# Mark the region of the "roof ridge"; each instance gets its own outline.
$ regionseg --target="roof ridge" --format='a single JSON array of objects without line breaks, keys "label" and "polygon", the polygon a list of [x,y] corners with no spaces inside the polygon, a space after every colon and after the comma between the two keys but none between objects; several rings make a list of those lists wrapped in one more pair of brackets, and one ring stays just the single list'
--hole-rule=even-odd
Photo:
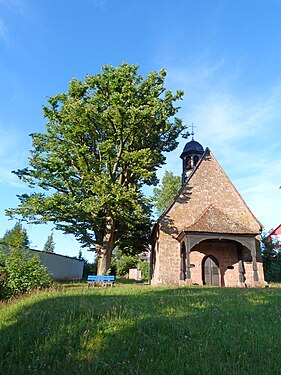
[{"label": "roof ridge", "polygon": [[184,184],[179,190],[177,194],[174,198],[173,202],[170,203],[164,211],[159,217],[156,222],[157,224],[161,220],[175,203],[177,199],[184,190],[190,179],[198,168],[200,164],[201,164],[203,159],[207,153],[207,151],[210,152],[210,150],[207,146],[204,152],[196,165],[188,177]]}]

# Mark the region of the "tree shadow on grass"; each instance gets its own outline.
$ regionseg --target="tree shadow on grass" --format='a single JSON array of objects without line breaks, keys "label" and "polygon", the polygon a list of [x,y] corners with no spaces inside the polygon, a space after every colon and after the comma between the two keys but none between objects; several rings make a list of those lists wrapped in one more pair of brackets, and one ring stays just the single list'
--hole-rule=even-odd
[{"label": "tree shadow on grass", "polygon": [[281,292],[277,290],[244,290],[217,288],[176,288],[165,289],[120,287],[114,288],[90,290],[86,288],[74,291],[60,292],[56,295],[46,293],[46,300],[40,294],[37,301],[32,304],[22,302],[16,311],[13,304],[5,308],[6,317],[0,333],[0,349],[1,371],[6,374],[151,374],[280,374],[281,360],[279,353],[279,338],[281,318]]}]

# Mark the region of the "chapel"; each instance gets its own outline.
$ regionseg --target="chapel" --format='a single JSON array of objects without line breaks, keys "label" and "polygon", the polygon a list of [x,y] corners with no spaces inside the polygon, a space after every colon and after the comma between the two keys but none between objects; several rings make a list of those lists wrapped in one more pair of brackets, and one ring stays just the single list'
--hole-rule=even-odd
[{"label": "chapel", "polygon": [[201,144],[192,138],[191,142],[187,142],[180,156],[182,160],[182,187],[174,200],[153,226],[151,238],[152,245],[151,252],[151,285],[207,285],[231,287],[252,287],[265,285],[260,246],[260,233],[263,227],[249,208],[208,147],[204,150]]}]

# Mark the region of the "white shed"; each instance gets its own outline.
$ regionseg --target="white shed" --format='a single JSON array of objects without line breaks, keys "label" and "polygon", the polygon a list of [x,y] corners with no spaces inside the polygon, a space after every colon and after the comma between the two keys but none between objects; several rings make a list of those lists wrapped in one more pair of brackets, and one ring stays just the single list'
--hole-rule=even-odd
[{"label": "white shed", "polygon": [[30,249],[31,253],[38,254],[40,258],[43,265],[47,268],[51,275],[54,280],[78,280],[82,279],[83,273],[84,261],[78,260],[78,259],[65,256],[53,253],[50,253],[32,249]]}]

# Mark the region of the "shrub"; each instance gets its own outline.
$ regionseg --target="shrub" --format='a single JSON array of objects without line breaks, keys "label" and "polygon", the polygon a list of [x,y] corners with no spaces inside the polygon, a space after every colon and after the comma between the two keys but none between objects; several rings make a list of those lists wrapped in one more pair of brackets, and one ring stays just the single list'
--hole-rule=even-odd
[{"label": "shrub", "polygon": [[275,243],[268,239],[268,238],[264,238],[262,239],[263,247],[262,252],[263,264],[264,268],[265,280],[269,282],[280,282],[281,280],[281,262],[280,243]]},{"label": "shrub", "polygon": [[96,274],[97,272],[97,259],[92,263],[90,263],[86,260],[84,260],[83,277],[84,278],[88,278],[86,277],[90,274]]},{"label": "shrub", "polygon": [[1,264],[0,291],[1,293],[0,298],[5,299],[12,296],[38,288],[48,287],[51,282],[51,278],[45,266],[42,265],[40,258],[37,254],[32,256],[27,249],[10,248],[7,252],[1,252]]},{"label": "shrub", "polygon": [[142,278],[147,279],[149,279],[150,275],[150,263],[146,261],[141,261],[139,256],[137,255],[128,255],[122,254],[122,252],[118,249],[114,252],[111,263],[111,273],[109,274],[112,274],[120,276],[125,276],[129,274],[129,269],[134,268],[139,268],[141,271]]},{"label": "shrub", "polygon": [[140,266],[141,274],[143,279],[149,279],[150,277],[150,262],[146,261],[142,261],[140,262]]},{"label": "shrub", "polygon": [[0,266],[0,300],[3,300],[9,297],[9,291],[7,287],[7,273],[5,269],[6,268],[1,265]]},{"label": "shrub", "polygon": [[116,270],[118,275],[123,276],[127,275],[129,273],[129,269],[132,268],[136,268],[139,262],[139,260],[137,257],[133,256],[128,256],[122,255],[118,260],[116,264]]}]

